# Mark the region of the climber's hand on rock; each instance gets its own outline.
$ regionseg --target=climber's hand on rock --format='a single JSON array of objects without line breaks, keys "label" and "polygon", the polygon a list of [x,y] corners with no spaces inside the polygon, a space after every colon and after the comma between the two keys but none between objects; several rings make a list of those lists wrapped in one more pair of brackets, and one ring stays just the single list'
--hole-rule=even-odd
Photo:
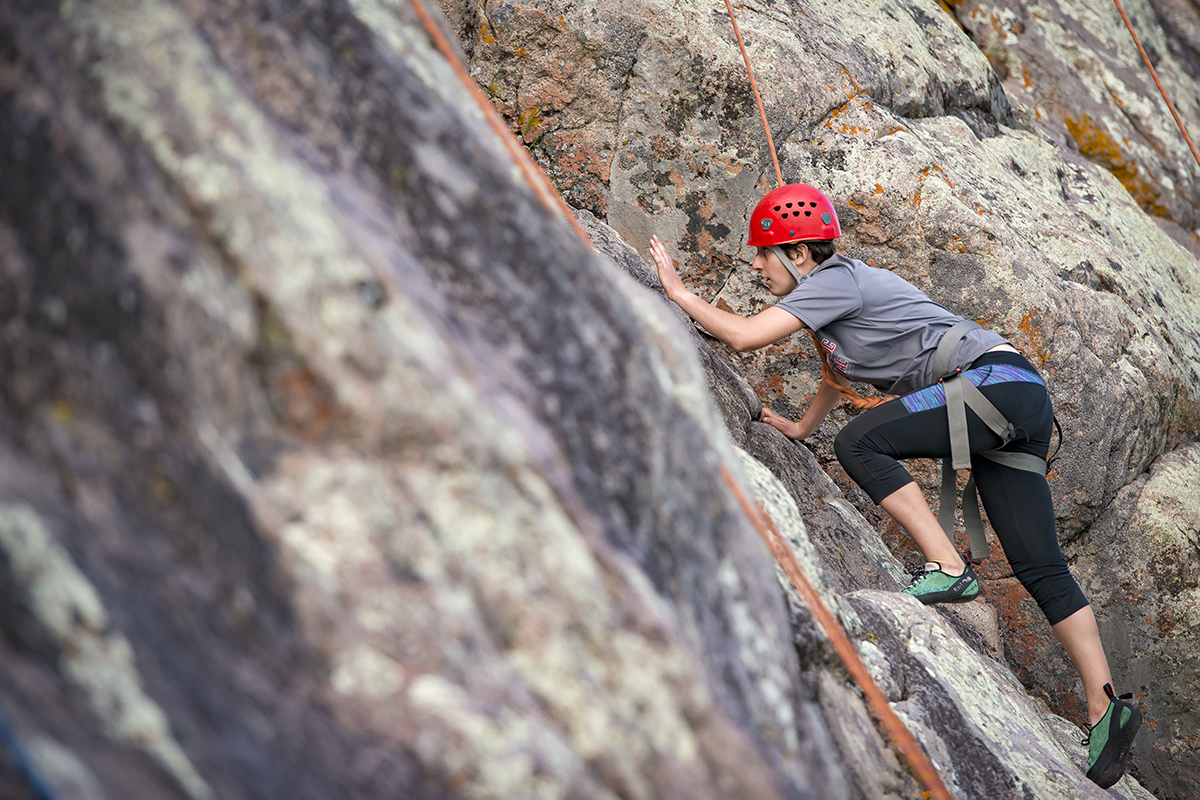
[{"label": "climber's hand on rock", "polygon": [[650,243],[651,254],[657,267],[658,277],[668,298],[674,301],[682,293],[687,291],[678,274],[671,258],[665,247],[657,236],[652,236]]},{"label": "climber's hand on rock", "polygon": [[799,426],[798,422],[786,418],[765,407],[764,406],[758,421],[765,423],[777,429],[785,435],[792,439],[799,439],[803,438],[800,434]]}]

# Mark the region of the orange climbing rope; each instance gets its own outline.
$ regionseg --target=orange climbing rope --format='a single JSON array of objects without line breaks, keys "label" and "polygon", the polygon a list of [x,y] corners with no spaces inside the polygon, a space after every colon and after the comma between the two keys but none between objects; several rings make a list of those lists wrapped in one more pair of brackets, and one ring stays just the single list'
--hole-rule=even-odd
[{"label": "orange climbing rope", "polygon": [[[863,694],[893,745],[908,762],[915,775],[926,788],[925,797],[935,800],[953,800],[929,758],[910,731],[904,726],[871,676],[843,629],[804,574],[790,549],[768,515],[751,503],[726,466],[722,464],[720,468],[723,477],[738,500],[747,516],[762,536],[779,564],[823,630]],[[837,381],[826,352],[815,331],[808,329],[820,360],[823,381],[841,392],[853,407],[860,409],[871,408],[887,401],[887,397],[863,398],[851,388],[842,385]],[[749,77],[771,153],[779,186],[783,185],[782,175],[766,115],[750,61],[738,28],[730,0],[724,0]]]},{"label": "orange climbing rope", "polygon": [[[721,464],[721,474],[739,501],[748,517],[763,536],[776,559],[810,609],[888,733],[889,738],[907,760],[926,788],[925,797],[935,800],[952,800],[936,771],[915,739],[900,721],[871,677],[845,633],[806,578],[770,518],[752,505],[726,466]],[[430,39],[472,94],[498,136],[504,141],[531,187],[549,210],[560,209],[588,249],[594,249],[589,238],[553,185],[507,127],[458,60],[454,52],[420,0],[410,0]],[[738,32],[738,40],[749,72],[775,166],[777,178],[782,185],[781,173],[766,118],[745,50]],[[835,381],[815,332],[810,332],[822,360],[823,379],[845,392],[845,388]],[[725,1],[733,22],[732,7]],[[866,402],[881,402],[878,397]]]},{"label": "orange climbing rope", "polygon": [[[773,162],[778,187],[782,186],[783,182],[780,165],[769,124],[750,60],[741,35],[730,0],[724,0],[727,11],[747,72],[752,91],[756,101],[768,146]],[[864,398],[853,388],[840,384],[836,379],[826,353],[815,331],[805,328],[810,333],[820,362],[823,382],[837,389],[851,406],[859,411],[875,407],[890,399],[883,397]]]},{"label": "orange climbing rope", "polygon": [[777,562],[787,575],[816,620],[828,637],[832,646],[849,671],[893,745],[908,762],[915,775],[926,788],[925,797],[935,800],[953,800],[951,796],[925,752],[891,707],[886,697],[878,687],[843,629],[804,574],[793,553],[768,515],[748,498],[726,466],[722,463],[720,467],[722,476],[738,500],[747,516],[767,543]]},{"label": "orange climbing rope", "polygon": [[1113,0],[1118,10],[1139,51],[1174,119],[1198,164],[1200,164],[1200,154],[1195,146],[1156,72],[1119,0]]},{"label": "orange climbing rope", "polygon": [[754,75],[753,70],[738,27],[730,0],[724,0],[727,10],[748,74],[753,94],[755,98],[773,161],[778,187],[784,186],[779,162],[776,152],[770,128]]},{"label": "orange climbing rope", "polygon": [[509,150],[529,185],[548,210],[559,210],[589,250],[594,250],[591,241],[569,207],[524,146],[519,142],[462,64],[421,0],[409,0],[435,47],[454,71],[459,79],[469,90],[490,125]]}]

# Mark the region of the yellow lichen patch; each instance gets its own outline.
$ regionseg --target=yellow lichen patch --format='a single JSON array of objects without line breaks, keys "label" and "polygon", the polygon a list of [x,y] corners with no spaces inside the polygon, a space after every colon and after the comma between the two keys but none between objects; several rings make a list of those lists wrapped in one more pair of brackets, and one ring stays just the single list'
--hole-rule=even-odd
[{"label": "yellow lichen patch", "polygon": [[1157,201],[1161,195],[1161,189],[1139,172],[1137,161],[1126,157],[1119,145],[1109,133],[1101,128],[1089,115],[1085,114],[1079,119],[1066,117],[1065,124],[1078,146],[1081,154],[1109,169],[1125,187],[1136,202],[1148,213],[1160,217],[1168,217],[1168,211]]},{"label": "yellow lichen patch", "polygon": [[534,138],[537,131],[543,124],[540,105],[523,110],[518,116],[517,123],[517,134],[524,140],[529,141]]}]

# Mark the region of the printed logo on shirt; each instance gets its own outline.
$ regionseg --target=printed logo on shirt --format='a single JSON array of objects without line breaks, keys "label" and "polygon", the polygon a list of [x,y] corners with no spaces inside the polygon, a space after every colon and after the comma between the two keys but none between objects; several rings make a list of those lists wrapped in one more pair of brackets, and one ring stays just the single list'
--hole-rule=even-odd
[{"label": "printed logo on shirt", "polygon": [[830,356],[829,360],[833,369],[848,378],[851,365],[848,359],[834,356],[837,349],[837,344],[827,339],[823,338],[820,343]]}]

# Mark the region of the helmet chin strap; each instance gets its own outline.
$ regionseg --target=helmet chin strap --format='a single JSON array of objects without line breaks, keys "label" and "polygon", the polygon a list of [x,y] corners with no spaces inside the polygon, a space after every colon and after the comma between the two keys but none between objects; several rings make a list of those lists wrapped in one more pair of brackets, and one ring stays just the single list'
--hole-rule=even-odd
[{"label": "helmet chin strap", "polygon": [[768,249],[772,251],[779,259],[786,268],[791,274],[799,285],[805,279],[799,273],[780,245],[769,245]]}]

